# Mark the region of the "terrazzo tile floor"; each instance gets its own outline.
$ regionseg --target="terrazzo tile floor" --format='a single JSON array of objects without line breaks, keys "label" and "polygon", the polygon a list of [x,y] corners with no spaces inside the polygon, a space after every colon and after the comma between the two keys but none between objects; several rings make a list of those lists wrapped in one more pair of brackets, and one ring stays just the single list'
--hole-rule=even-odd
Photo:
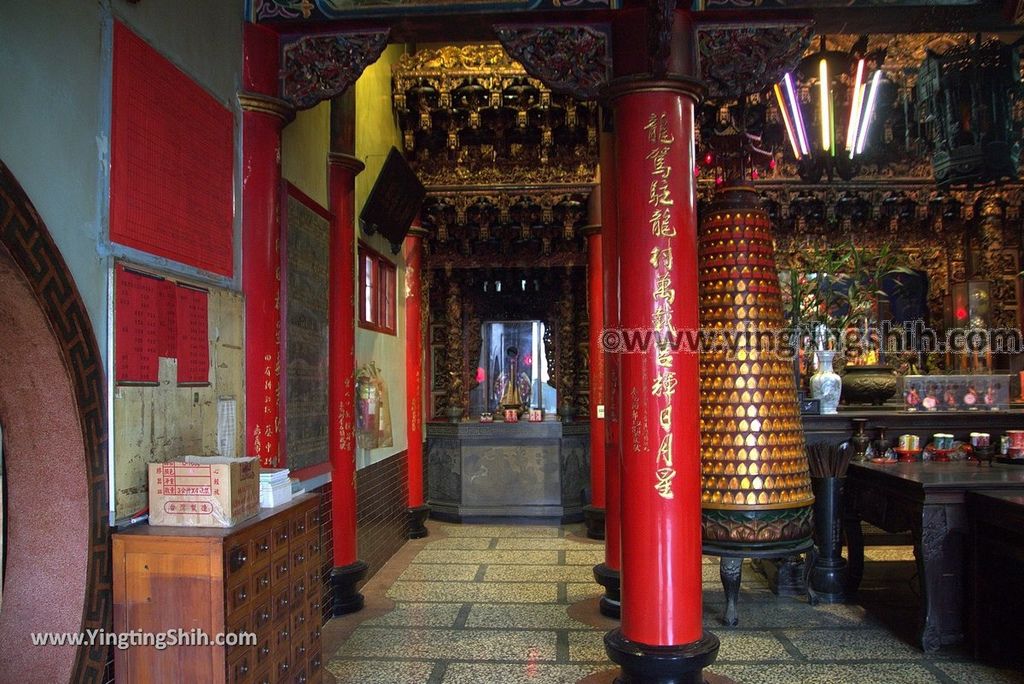
[{"label": "terrazzo tile floor", "polygon": [[[372,684],[574,684],[580,680],[610,682],[612,665],[604,651],[602,637],[618,623],[599,616],[596,601],[603,589],[593,581],[592,566],[603,561],[603,543],[585,539],[582,526],[453,525],[429,522],[430,537],[410,542],[363,589],[367,607],[360,613],[331,620],[324,630],[327,682]],[[719,655],[710,672],[743,684],[843,683],[876,682],[927,684],[1024,682],[1022,672],[983,666],[956,652],[928,656],[913,645],[916,599],[913,556],[907,547],[869,548],[859,604],[809,605],[805,599],[774,596],[763,577],[745,563],[739,607],[740,626],[728,629],[719,622],[725,608],[716,558],[704,557],[704,625],[722,640]]]}]

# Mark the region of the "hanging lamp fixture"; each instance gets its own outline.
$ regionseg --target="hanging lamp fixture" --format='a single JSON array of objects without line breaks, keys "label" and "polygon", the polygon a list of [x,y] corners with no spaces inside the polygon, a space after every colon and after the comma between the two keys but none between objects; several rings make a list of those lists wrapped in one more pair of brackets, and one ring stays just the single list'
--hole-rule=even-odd
[{"label": "hanging lamp fixture", "polygon": [[772,87],[800,177],[807,182],[819,182],[824,175],[831,181],[835,176],[848,181],[857,174],[857,159],[864,154],[876,117],[881,92],[885,81],[881,66],[885,56],[884,50],[867,54],[867,36],[861,36],[848,53],[827,49],[825,37],[821,36],[818,51],[804,58],[796,72],[788,72]]}]

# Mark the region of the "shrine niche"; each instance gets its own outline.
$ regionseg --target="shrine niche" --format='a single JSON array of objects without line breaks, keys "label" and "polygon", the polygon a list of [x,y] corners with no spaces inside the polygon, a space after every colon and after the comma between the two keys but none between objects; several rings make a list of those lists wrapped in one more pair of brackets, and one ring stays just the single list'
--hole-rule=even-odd
[{"label": "shrine niche", "polygon": [[[537,323],[531,353],[531,382],[540,379],[551,391],[529,388],[530,405],[582,417],[589,416],[586,299],[586,242],[581,230],[588,222],[587,204],[596,179],[599,116],[596,101],[574,99],[568,86],[556,92],[531,74],[495,43],[425,50],[406,56],[394,67],[392,93],[406,157],[427,191],[421,214],[431,330],[431,418],[453,418],[495,410],[495,401],[481,384],[492,384],[505,372],[500,363],[480,361],[495,343],[485,334],[492,324]],[[548,33],[535,35],[507,26],[498,28],[503,41],[529,57],[531,40],[551,40]],[[606,48],[602,32],[588,31],[557,34],[581,40],[599,53]],[[592,89],[602,76],[597,72],[566,73],[563,80]]]},{"label": "shrine niche", "polygon": [[[531,382],[538,379],[547,384],[545,388],[531,387],[527,396],[532,397],[531,408],[543,408],[548,414],[572,412],[572,417],[583,418],[589,416],[589,370],[587,346],[588,321],[584,304],[586,280],[584,265],[560,268],[513,268],[437,269],[430,274],[431,368],[432,419],[460,417],[468,410],[476,414],[495,410],[491,389],[480,385],[494,382],[502,374],[504,360],[493,361],[490,347],[494,345],[490,332],[494,323],[515,324],[536,324],[536,332],[530,334],[530,366],[539,370],[530,374]],[[521,335],[512,336],[510,331],[504,347],[522,345]],[[525,348],[518,353],[517,367],[522,365],[526,352]],[[486,348],[484,339],[492,341]]]}]

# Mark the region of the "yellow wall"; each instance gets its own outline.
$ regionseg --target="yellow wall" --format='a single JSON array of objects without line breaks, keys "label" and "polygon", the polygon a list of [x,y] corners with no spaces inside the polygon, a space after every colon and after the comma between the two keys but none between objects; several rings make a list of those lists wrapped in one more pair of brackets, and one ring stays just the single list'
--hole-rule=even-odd
[{"label": "yellow wall", "polygon": [[324,101],[310,109],[298,112],[294,121],[284,128],[282,135],[282,173],[285,178],[324,208],[328,208],[327,156],[330,144],[330,101]]},{"label": "yellow wall", "polygon": [[366,164],[366,168],[356,179],[356,208],[357,216],[365,201],[391,147],[401,148],[401,136],[393,110],[391,99],[391,68],[406,51],[405,45],[389,45],[377,62],[367,68],[356,83],[356,156]]},{"label": "yellow wall", "polygon": [[[377,62],[366,69],[355,85],[356,111],[355,156],[367,166],[356,178],[356,218],[360,212],[391,147],[401,148],[401,135],[393,112],[391,98],[391,67],[406,51],[405,45],[390,45]],[[363,467],[404,450],[407,446],[405,362],[405,305],[404,290],[405,264],[401,254],[392,256],[389,243],[378,235],[368,236],[357,228],[357,237],[388,258],[397,265],[397,335],[387,335],[357,328],[356,339],[356,368],[373,361],[381,372],[388,389],[394,446],[370,450],[359,449],[356,465]]]},{"label": "yellow wall", "polygon": [[[356,120],[355,156],[367,167],[356,177],[354,218],[357,238],[388,257],[397,267],[397,336],[356,328],[356,369],[373,361],[380,371],[387,386],[392,424],[393,446],[370,450],[358,449],[357,466],[364,467],[407,449],[406,415],[404,290],[405,265],[401,255],[392,255],[389,243],[378,235],[366,236],[358,226],[358,217],[391,147],[401,145],[401,136],[391,104],[391,67],[406,51],[405,45],[390,45],[376,63],[367,68],[355,84]],[[282,173],[285,178],[324,207],[329,208],[326,159],[330,148],[330,102],[323,102],[315,107],[298,113],[294,121],[284,129],[282,139]],[[357,249],[355,242],[350,248]]]}]

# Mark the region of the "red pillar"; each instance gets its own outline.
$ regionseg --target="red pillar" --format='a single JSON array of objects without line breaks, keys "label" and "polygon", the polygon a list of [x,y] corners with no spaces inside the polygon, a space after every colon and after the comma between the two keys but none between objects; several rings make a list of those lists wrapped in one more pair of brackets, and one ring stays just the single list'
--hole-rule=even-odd
[{"label": "red pillar", "polygon": [[331,495],[334,566],[331,577],[333,590],[333,615],[341,615],[360,610],[363,606],[363,596],[356,591],[356,585],[365,575],[368,566],[358,559],[356,519],[357,504],[355,480],[355,279],[354,185],[356,176],[363,168],[363,163],[348,154],[330,153],[329,158],[329,192],[332,215],[329,280],[329,444],[332,479]]},{"label": "red pillar", "polygon": [[430,507],[424,504],[423,483],[423,331],[422,282],[423,240],[426,234],[417,217],[407,233],[405,240],[405,259],[406,263],[405,282],[406,364],[406,403],[408,446],[407,450],[409,538],[413,539],[425,537],[428,533],[424,525]]},{"label": "red pillar", "polygon": [[280,423],[280,261],[281,171],[280,158],[281,130],[294,114],[288,103],[271,96],[277,92],[278,44],[276,33],[248,23],[244,30],[244,90],[238,94],[242,115],[242,283],[245,300],[245,406],[246,454],[258,456],[264,467],[281,467],[283,463]]},{"label": "red pillar", "polygon": [[[623,422],[622,447],[622,491],[629,493],[629,506],[622,506],[621,627],[605,636],[607,654],[623,669],[623,682],[702,683],[702,669],[717,656],[718,640],[702,628],[699,387],[697,354],[686,350],[659,349],[652,344],[646,350],[620,354]],[[678,75],[656,79],[646,76],[619,78],[611,84],[608,95],[614,109],[617,177],[632,180],[618,186],[618,229],[630,239],[619,246],[620,327],[661,333],[698,330],[697,226],[694,167],[694,108],[700,88],[695,81]]]},{"label": "red pillar", "polygon": [[[621,412],[620,379],[620,358],[614,344],[608,345],[609,337],[601,337],[599,352],[604,363],[604,385],[605,421],[603,438],[605,446],[605,514],[604,519],[605,561],[593,568],[596,582],[606,588],[599,604],[600,612],[606,616],[618,619],[620,615],[620,576],[621,554],[620,534],[621,522],[620,428]],[[601,256],[604,328],[610,331],[615,329],[619,322],[619,245],[617,223],[617,195],[615,161],[614,134],[606,130],[600,138],[600,194],[602,231]],[[606,129],[610,128],[610,122],[606,122]]]},{"label": "red pillar", "polygon": [[601,190],[599,186],[593,190],[590,199],[590,224],[584,230],[588,246],[588,266],[587,270],[588,288],[589,346],[590,372],[590,465],[591,503],[583,509],[588,538],[603,539],[605,535],[605,509],[606,505],[605,418],[604,381],[605,366],[600,337],[604,326],[602,235],[601,214]]}]

